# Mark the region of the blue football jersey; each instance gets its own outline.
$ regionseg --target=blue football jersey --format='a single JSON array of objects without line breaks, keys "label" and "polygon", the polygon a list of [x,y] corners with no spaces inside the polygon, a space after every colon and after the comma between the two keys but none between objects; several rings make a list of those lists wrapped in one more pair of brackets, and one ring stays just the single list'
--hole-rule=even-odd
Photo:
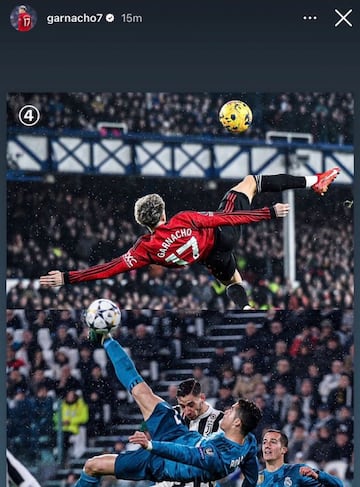
[{"label": "blue football jersey", "polygon": [[288,464],[284,463],[278,470],[271,472],[265,469],[259,472],[257,487],[289,487],[308,486],[321,487],[319,486],[328,487],[343,487],[343,484],[341,480],[333,476],[322,471],[318,471],[319,477],[317,480],[300,474],[300,467],[307,465],[305,464]]},{"label": "blue football jersey", "polygon": [[207,481],[220,479],[231,473],[239,466],[246,479],[244,486],[255,486],[258,475],[257,448],[257,443],[253,434],[249,433],[246,437],[244,443],[241,445],[226,438],[224,432],[220,431],[212,434],[205,438],[195,432],[191,432],[178,438],[174,442],[152,441],[153,446],[152,455],[158,456],[174,461],[167,465],[174,468],[174,472],[167,472],[174,480],[181,478],[185,482],[185,477],[189,476],[188,480],[193,480],[196,478],[202,481]]}]

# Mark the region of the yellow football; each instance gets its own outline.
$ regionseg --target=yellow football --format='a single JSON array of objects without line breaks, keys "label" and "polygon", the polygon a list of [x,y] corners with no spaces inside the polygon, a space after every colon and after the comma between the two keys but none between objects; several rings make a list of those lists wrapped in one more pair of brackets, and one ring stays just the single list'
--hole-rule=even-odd
[{"label": "yellow football", "polygon": [[224,104],[220,110],[219,115],[219,120],[222,125],[229,131],[233,133],[240,133],[246,131],[250,126],[252,122],[252,112],[250,108],[245,102],[238,100],[231,100]]}]

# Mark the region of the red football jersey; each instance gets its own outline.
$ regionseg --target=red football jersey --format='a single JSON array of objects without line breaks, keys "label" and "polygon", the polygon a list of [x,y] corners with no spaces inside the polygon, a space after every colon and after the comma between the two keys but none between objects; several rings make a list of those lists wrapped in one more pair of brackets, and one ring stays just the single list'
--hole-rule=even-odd
[{"label": "red football jersey", "polygon": [[26,12],[21,12],[23,13],[19,13],[18,18],[18,31],[24,31],[22,32],[28,31],[31,29],[32,25],[32,19],[30,14]]},{"label": "red football jersey", "polygon": [[263,208],[258,210],[241,210],[230,213],[216,212],[208,212],[204,213],[192,211],[184,211],[177,214],[166,223],[157,227],[153,233],[142,236],[136,242],[125,254],[107,263],[96,265],[87,269],[65,273],[65,282],[73,283],[108,278],[121,273],[143,267],[150,264],[157,264],[167,267],[176,267],[190,265],[197,261],[204,261],[213,249],[215,238],[215,228],[220,226],[239,225],[271,219],[276,214],[269,208]]}]

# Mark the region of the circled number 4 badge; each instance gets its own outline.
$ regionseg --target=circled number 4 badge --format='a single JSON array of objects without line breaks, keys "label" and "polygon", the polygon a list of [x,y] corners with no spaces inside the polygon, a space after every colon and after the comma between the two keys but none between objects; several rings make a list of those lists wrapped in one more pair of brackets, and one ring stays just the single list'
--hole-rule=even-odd
[{"label": "circled number 4 badge", "polygon": [[30,127],[35,125],[39,122],[41,115],[39,110],[36,106],[32,105],[24,105],[20,110],[18,114],[19,121],[25,126],[26,126]]}]

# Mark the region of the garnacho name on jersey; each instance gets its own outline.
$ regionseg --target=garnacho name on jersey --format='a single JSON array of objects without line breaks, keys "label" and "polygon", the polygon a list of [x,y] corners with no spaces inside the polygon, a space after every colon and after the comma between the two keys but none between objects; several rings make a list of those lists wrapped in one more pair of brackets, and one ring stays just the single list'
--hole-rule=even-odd
[{"label": "garnacho name on jersey", "polygon": [[174,232],[162,242],[161,246],[158,250],[157,255],[160,258],[164,258],[166,254],[167,249],[168,250],[172,243],[173,243],[177,240],[184,237],[188,237],[192,235],[192,229],[190,228],[184,228],[177,230]]}]

